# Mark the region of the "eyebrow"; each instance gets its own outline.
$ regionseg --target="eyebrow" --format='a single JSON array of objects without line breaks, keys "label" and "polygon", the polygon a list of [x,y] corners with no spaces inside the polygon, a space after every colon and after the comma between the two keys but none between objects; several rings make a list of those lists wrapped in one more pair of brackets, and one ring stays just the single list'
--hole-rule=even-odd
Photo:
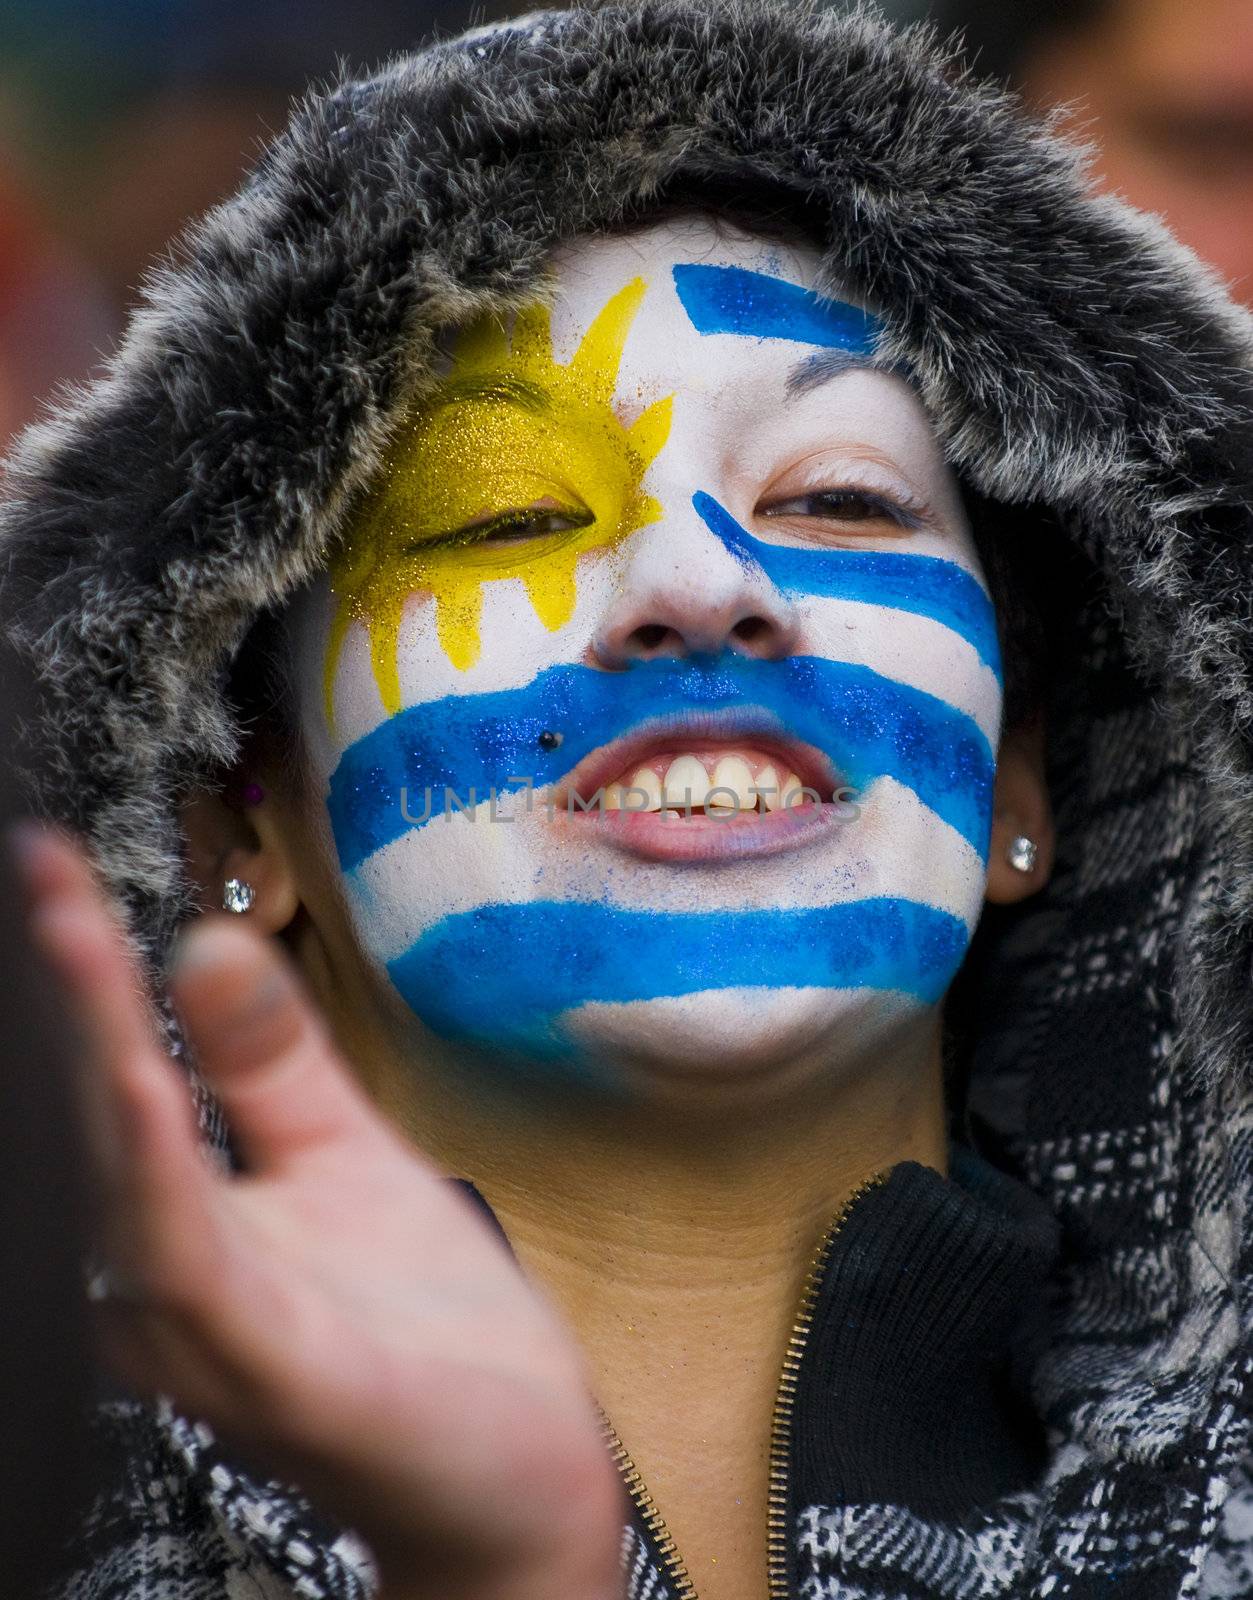
[{"label": "eyebrow", "polygon": [[892,373],[908,378],[908,374],[902,363],[882,360],[874,356],[850,350],[834,348],[820,350],[802,358],[790,368],[785,380],[785,398],[791,400],[822,386],[850,370],[871,370]]},{"label": "eyebrow", "polygon": [[489,373],[450,379],[439,387],[434,398],[437,406],[445,406],[467,401],[502,400],[532,414],[542,414],[552,410],[552,397],[542,386],[507,373]]}]

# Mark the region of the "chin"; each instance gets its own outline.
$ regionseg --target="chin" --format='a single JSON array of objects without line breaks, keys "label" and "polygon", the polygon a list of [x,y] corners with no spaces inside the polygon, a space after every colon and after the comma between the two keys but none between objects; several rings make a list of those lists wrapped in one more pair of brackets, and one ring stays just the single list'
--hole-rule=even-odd
[{"label": "chin", "polygon": [[663,1096],[690,1101],[737,1103],[764,1092],[774,1099],[837,1073],[844,1080],[892,1049],[904,1029],[924,1023],[926,1012],[915,999],[894,991],[772,987],[711,990],[680,996],[618,1004],[588,1003],[564,1021],[563,1029],[586,1053],[612,1069],[642,1097]]}]

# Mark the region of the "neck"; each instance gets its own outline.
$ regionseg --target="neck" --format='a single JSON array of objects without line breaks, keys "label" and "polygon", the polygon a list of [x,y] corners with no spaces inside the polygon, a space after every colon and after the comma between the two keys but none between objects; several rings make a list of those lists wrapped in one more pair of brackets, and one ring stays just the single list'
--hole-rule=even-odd
[{"label": "neck", "polygon": [[783,1358],[796,1332],[806,1279],[827,1230],[853,1192],[874,1174],[908,1158],[947,1172],[938,1039],[933,1034],[914,1049],[884,1055],[871,1070],[822,1078],[822,1093],[719,1115],[710,1110],[539,1102],[504,1107],[456,1093],[430,1074],[418,1074],[406,1116],[415,1137],[451,1173],[470,1178],[493,1207],[526,1273],[552,1300],[581,1344],[591,1388],[682,1551],[701,1575],[698,1590],[733,1600],[765,1590],[764,1543],[773,1428]]},{"label": "neck", "polygon": [[679,1303],[718,1297],[723,1317],[734,1303],[794,1299],[816,1244],[833,1215],[867,1177],[908,1158],[945,1172],[947,1154],[938,1032],[931,1021],[870,1063],[844,1073],[832,1062],[810,1090],[766,1104],[739,1104],[734,1111],[697,1101],[624,1104],[585,1097],[491,1092],[460,1074],[399,1065],[372,1075],[390,1112],[446,1171],[472,1180],[495,1210],[521,1260],[557,1297],[584,1333],[633,1312],[674,1315]]}]

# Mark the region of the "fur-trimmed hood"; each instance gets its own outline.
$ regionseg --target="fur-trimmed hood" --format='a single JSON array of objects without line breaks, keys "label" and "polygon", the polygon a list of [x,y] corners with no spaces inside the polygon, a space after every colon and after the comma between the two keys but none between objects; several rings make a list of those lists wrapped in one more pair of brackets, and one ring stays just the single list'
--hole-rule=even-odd
[{"label": "fur-trimmed hood", "polygon": [[377,464],[391,423],[431,359],[435,331],[476,311],[521,304],[555,243],[629,221],[676,183],[748,181],[798,195],[826,220],[829,274],[873,306],[886,328],[885,354],[907,365],[955,469],[979,494],[1021,510],[1006,527],[1064,529],[1091,576],[1074,587],[1074,646],[1052,664],[1051,763],[1061,851],[1051,887],[995,928],[973,976],[979,1025],[969,1088],[969,1129],[1049,1204],[1064,1228],[1053,1342],[1034,1383],[1055,1447],[1010,1584],[962,1593],[1087,1597],[1253,1593],[1231,1511],[1247,1488],[1253,1238],[1248,1212],[1253,1061],[1253,321],[1160,223],[1086,189],[1083,154],[961,71],[923,28],[896,33],[868,12],[843,16],[760,0],[639,0],[483,29],[305,99],[238,195],[209,214],[149,281],[129,334],[102,379],[56,405],[13,452],[0,519],[5,627],[37,665],[48,696],[39,728],[43,806],[86,831],[156,972],[192,897],[177,845],[176,797],[237,752],[240,737],[222,693],[228,664],[254,620],[323,568],[346,505]]}]

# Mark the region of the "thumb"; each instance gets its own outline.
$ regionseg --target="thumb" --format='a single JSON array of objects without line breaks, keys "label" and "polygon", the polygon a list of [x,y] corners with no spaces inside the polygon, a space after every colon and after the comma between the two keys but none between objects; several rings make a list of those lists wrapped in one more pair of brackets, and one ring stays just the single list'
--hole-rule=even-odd
[{"label": "thumb", "polygon": [[203,918],[180,937],[168,987],[199,1068],[217,1095],[247,1165],[252,1172],[275,1169],[317,1147],[379,1138],[382,1121],[336,1051],[326,1026],[286,952],[276,942],[249,927],[214,915]]}]

